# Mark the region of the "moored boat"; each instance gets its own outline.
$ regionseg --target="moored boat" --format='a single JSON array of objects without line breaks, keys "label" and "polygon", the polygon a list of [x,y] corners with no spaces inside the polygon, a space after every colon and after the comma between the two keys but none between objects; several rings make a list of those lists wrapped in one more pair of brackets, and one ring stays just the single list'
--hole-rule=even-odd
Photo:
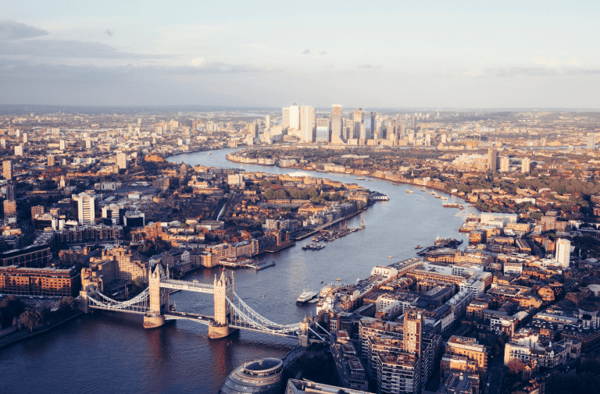
[{"label": "moored boat", "polygon": [[303,304],[311,300],[317,296],[317,292],[312,291],[304,289],[302,293],[298,298],[297,300],[297,304]]}]

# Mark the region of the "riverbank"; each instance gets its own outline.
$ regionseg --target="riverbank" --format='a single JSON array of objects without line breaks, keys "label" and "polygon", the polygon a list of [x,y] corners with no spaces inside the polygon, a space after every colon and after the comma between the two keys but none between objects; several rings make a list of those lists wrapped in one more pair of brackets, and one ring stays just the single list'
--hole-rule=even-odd
[{"label": "riverbank", "polygon": [[465,197],[447,190],[442,187],[437,186],[433,184],[423,184],[411,182],[405,178],[391,178],[369,174],[350,172],[337,172],[320,170],[309,167],[293,166],[289,167],[282,167],[276,164],[270,164],[268,165],[262,164],[258,161],[254,162],[250,162],[239,159],[241,158],[230,153],[224,157],[231,162],[241,164],[248,164],[262,166],[275,167],[283,169],[289,169],[301,171],[306,171],[323,173],[335,175],[349,175],[363,177],[380,180],[388,181],[394,184],[405,184],[417,187],[422,187],[439,191],[446,193],[452,196],[463,200],[465,203],[470,204]]},{"label": "riverbank", "polygon": [[78,312],[74,314],[74,315],[62,320],[47,327],[43,329],[34,331],[32,332],[24,328],[14,333],[0,339],[0,349],[7,347],[19,342],[36,336],[47,332],[63,324],[84,314],[83,312]]}]

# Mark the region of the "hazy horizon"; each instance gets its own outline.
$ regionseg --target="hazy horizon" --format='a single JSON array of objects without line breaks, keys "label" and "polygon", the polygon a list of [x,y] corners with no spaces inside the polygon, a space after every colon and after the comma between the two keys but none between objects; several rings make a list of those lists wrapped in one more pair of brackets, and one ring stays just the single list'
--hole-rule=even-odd
[{"label": "hazy horizon", "polygon": [[100,4],[82,4],[67,0],[5,4],[0,22],[0,81],[3,90],[0,102],[9,105],[166,106],[222,106],[276,109],[294,102],[324,108],[339,102],[346,108],[363,107],[367,108],[580,109],[600,108],[600,53],[595,49],[594,38],[600,35],[600,3],[585,1],[565,3],[542,1],[483,4],[472,1],[411,4],[392,2],[369,3],[350,1],[344,3],[307,1],[300,5],[269,1],[256,2],[182,3],[104,1]]}]

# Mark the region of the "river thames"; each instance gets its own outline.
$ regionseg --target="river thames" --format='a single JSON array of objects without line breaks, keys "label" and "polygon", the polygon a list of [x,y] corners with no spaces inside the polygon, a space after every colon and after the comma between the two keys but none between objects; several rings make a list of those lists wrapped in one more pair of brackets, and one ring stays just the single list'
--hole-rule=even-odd
[{"label": "river thames", "polygon": [[[294,340],[249,332],[239,332],[222,340],[208,340],[206,326],[186,321],[179,321],[154,330],[144,330],[139,316],[104,312],[98,312],[72,320],[51,331],[0,350],[0,393],[44,393],[49,392],[72,393],[216,393],[228,374],[239,364],[258,357],[270,356],[281,357],[296,344]],[[348,227],[357,227],[362,219],[367,228],[330,243],[322,251],[302,251],[301,246],[311,242],[310,238],[298,242],[296,246],[274,254],[261,255],[260,259],[274,260],[276,266],[257,272],[253,270],[235,270],[235,291],[248,305],[268,319],[280,323],[294,323],[315,312],[316,304],[297,306],[295,300],[304,289],[318,290],[327,283],[353,283],[368,276],[374,265],[385,265],[415,256],[415,245],[430,246],[437,236],[467,240],[458,230],[464,219],[456,216],[458,210],[443,208],[442,202],[420,188],[407,185],[397,185],[381,180],[358,180],[350,175],[309,172],[311,176],[329,178],[347,183],[354,182],[372,190],[386,194],[390,201],[378,202],[364,213],[348,221]],[[247,171],[259,171],[271,173],[290,173],[296,170],[231,163],[224,156],[233,150],[192,153],[169,158],[174,162],[215,167],[243,168]],[[181,292],[170,296],[178,310],[212,315],[212,296]],[[202,269],[188,275],[186,279],[210,284],[222,268]],[[449,195],[449,202],[463,202]]]}]

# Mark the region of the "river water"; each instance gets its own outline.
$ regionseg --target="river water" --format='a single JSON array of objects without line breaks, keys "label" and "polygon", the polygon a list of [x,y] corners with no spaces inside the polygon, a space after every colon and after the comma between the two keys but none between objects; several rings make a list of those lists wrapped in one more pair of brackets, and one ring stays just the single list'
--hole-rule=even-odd
[{"label": "river water", "polygon": [[[248,332],[240,332],[222,340],[208,340],[206,326],[188,321],[179,321],[154,330],[143,330],[141,318],[136,315],[96,312],[75,319],[51,331],[0,350],[0,393],[44,393],[49,392],[74,393],[215,393],[231,371],[240,364],[255,358],[269,356],[281,357],[295,345],[295,340]],[[357,227],[362,219],[367,228],[330,243],[321,251],[302,251],[301,246],[311,242],[310,238],[298,242],[296,246],[272,255],[262,255],[260,259],[275,260],[276,266],[258,272],[240,269],[235,271],[235,291],[247,304],[267,318],[278,323],[294,323],[315,312],[316,304],[297,306],[295,300],[304,288],[318,290],[325,284],[341,279],[340,283],[356,283],[357,279],[367,277],[374,265],[384,265],[415,256],[415,245],[431,246],[436,236],[467,239],[457,230],[463,220],[455,215],[459,210],[443,208],[441,201],[415,187],[378,180],[357,181],[354,176],[312,172],[312,176],[357,183],[388,195],[389,202],[378,202],[366,212],[348,221],[348,227]],[[295,170],[231,163],[224,158],[231,150],[193,153],[170,158],[174,162],[219,167],[243,168],[247,171],[260,171],[272,173],[289,173]],[[181,292],[170,296],[178,310],[212,315],[212,296]],[[221,268],[198,270],[185,278],[211,284]],[[413,190],[414,194],[404,193],[408,189]],[[450,195],[449,203],[456,200]]]}]

